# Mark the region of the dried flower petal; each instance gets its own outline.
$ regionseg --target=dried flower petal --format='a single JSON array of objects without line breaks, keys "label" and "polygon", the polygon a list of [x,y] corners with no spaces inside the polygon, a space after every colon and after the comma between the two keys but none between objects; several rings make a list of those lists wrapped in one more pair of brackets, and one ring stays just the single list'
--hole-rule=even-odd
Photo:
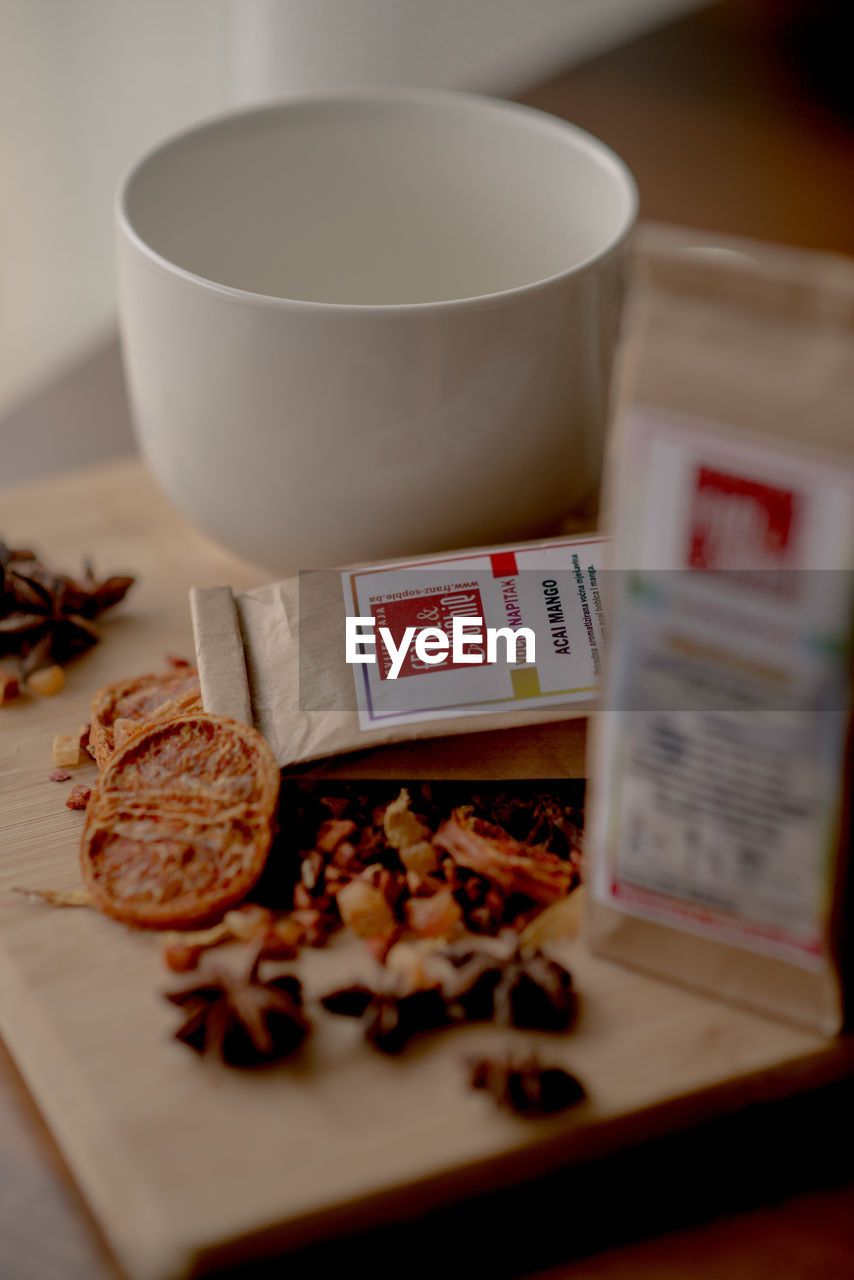
[{"label": "dried flower petal", "polygon": [[16,886],[12,891],[29,897],[38,899],[50,905],[58,907],[89,907],[93,905],[89,894],[85,890],[59,891],[45,890]]}]

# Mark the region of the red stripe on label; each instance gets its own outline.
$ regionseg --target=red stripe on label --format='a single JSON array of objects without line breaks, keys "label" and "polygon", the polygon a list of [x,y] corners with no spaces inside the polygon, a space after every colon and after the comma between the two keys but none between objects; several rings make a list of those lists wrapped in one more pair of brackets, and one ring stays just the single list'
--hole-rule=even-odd
[{"label": "red stripe on label", "polygon": [[493,577],[497,578],[508,576],[516,575],[518,572],[515,553],[511,552],[504,552],[491,555],[490,557]]}]

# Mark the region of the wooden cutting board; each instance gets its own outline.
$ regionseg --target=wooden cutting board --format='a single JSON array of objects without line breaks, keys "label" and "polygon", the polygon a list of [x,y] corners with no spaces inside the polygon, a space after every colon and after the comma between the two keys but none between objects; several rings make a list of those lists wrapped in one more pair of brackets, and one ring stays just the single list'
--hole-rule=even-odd
[{"label": "wooden cutting board", "polygon": [[[166,654],[192,654],[188,588],[225,582],[245,590],[264,577],[214,548],[176,515],[138,462],[122,462],[0,495],[0,531],[14,545],[34,545],[49,563],[75,571],[90,552],[103,572],[134,571],[140,582],[103,628],[104,642],[67,669],[67,688],[55,698],[14,703],[0,710],[0,1029],[108,1238],[132,1280],[167,1280],[209,1263],[260,1249],[284,1248],[338,1229],[404,1213],[613,1148],[720,1111],[838,1078],[854,1069],[852,1040],[831,1041],[733,1009],[591,958],[578,941],[561,944],[559,954],[572,967],[583,1002],[578,1028],[567,1036],[533,1038],[542,1055],[575,1071],[587,1086],[589,1100],[559,1119],[534,1123],[505,1115],[465,1085],[463,1058],[471,1052],[504,1046],[508,1036],[491,1027],[464,1028],[412,1047],[400,1060],[385,1060],[362,1046],[357,1024],[323,1015],[301,1060],[253,1076],[206,1064],[171,1039],[178,1013],[160,994],[169,983],[155,937],[137,934],[86,909],[55,909],[13,893],[15,886],[67,890],[78,886],[77,849],[82,816],[64,807],[69,784],[50,782],[52,738],[85,722],[92,692],[106,681],[160,667]],[[360,945],[340,944],[299,961],[308,992],[356,976],[368,962]],[[84,766],[74,780],[91,781],[95,766]]]}]

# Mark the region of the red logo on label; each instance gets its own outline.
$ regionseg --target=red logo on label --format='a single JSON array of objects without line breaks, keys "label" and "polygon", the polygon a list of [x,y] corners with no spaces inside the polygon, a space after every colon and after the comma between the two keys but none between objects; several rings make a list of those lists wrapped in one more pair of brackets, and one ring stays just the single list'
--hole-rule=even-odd
[{"label": "red logo on label", "polygon": [[[400,645],[407,627],[414,627],[418,631],[427,628],[437,628],[448,636],[450,645],[454,617],[484,618],[480,590],[475,586],[466,585],[451,590],[431,592],[421,595],[371,605],[371,614],[376,620],[375,634],[378,669],[381,679],[387,679],[391,664],[391,659],[379,634],[379,627],[385,627],[389,630],[395,646]],[[413,636],[397,678],[436,671],[471,670],[469,664],[453,663],[450,648],[440,664],[426,664],[416,656]],[[485,662],[485,647],[469,642],[465,648],[466,653],[473,655],[480,653]]]},{"label": "red logo on label", "polygon": [[775,570],[796,568],[798,512],[798,498],[794,492],[700,466],[697,471],[691,511],[688,562],[690,568],[712,570]]}]

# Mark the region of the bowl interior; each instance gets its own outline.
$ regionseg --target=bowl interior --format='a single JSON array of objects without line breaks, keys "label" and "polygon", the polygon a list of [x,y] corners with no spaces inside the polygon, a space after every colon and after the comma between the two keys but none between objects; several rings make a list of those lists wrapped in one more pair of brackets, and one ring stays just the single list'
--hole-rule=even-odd
[{"label": "bowl interior", "polygon": [[634,215],[634,188],[628,173],[613,154],[578,129],[538,113],[477,97],[414,95],[295,100],[213,121],[164,144],[141,162],[127,180],[120,205],[131,230],[149,249],[179,268],[222,286],[280,298],[350,305],[410,305],[486,295],[528,285],[581,266],[621,239]]}]

